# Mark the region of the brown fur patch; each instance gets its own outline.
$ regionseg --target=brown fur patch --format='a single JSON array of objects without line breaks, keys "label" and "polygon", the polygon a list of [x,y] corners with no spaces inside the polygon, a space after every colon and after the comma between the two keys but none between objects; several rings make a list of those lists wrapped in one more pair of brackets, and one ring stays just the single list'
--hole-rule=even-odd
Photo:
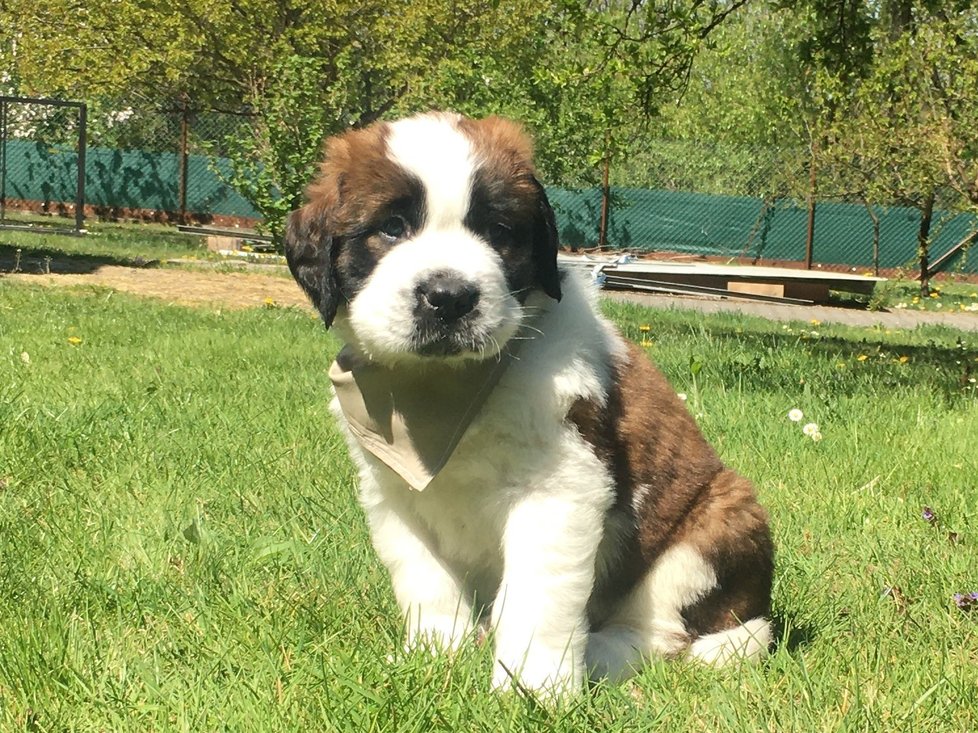
[{"label": "brown fur patch", "polygon": [[492,169],[501,178],[517,178],[534,175],[532,142],[522,126],[515,122],[501,117],[492,116],[478,120],[463,118],[459,120],[458,127],[470,140],[477,155],[482,164]]},{"label": "brown fur patch", "polygon": [[[663,375],[637,346],[629,343],[626,358],[616,365],[605,405],[582,400],[573,405],[568,417],[606,465],[615,482],[618,494],[614,512],[631,514],[637,531],[630,556],[621,558],[605,590],[617,595],[629,591],[663,551],[677,542],[690,543],[715,567],[719,583],[717,591],[685,611],[690,633],[699,635],[731,627],[768,611],[773,561],[773,551],[764,510],[757,504],[751,484],[723,464]],[[635,494],[642,493],[637,506],[633,506]]]},{"label": "brown fur patch", "polygon": [[386,140],[390,129],[386,123],[379,123],[363,129],[352,130],[327,140],[324,157],[318,176],[308,187],[306,193],[310,207],[322,209],[326,213],[332,236],[349,236],[370,225],[379,223],[377,219],[384,216],[391,203],[409,199],[418,192],[419,184],[414,178],[388,156]]}]

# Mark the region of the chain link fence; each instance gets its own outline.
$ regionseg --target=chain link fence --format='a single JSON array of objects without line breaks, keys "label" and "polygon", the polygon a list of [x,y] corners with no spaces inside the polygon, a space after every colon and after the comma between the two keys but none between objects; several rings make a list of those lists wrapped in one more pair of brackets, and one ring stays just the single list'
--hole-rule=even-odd
[{"label": "chain link fence", "polygon": [[227,182],[231,175],[231,166],[225,154],[228,139],[249,131],[251,119],[246,111],[196,110],[187,106],[175,105],[167,108],[120,107],[92,115],[88,168],[88,204],[95,215],[105,218],[127,218],[227,224],[253,220],[260,215]]},{"label": "chain link fence", "polygon": [[[564,245],[577,249],[593,249],[604,241],[609,248],[645,253],[660,258],[687,260],[703,259],[753,264],[803,266],[842,271],[869,272],[916,271],[919,265],[918,240],[925,196],[917,207],[895,202],[872,203],[846,191],[843,175],[827,166],[813,176],[807,151],[668,141],[652,141],[618,172],[618,177],[636,185],[583,190],[549,189]],[[930,271],[978,274],[978,260],[969,257],[968,248],[978,235],[978,221],[962,198],[951,190],[937,190],[929,233]]]},{"label": "chain link fence", "polygon": [[[659,258],[720,260],[753,264],[777,264],[865,272],[916,270],[921,208],[889,202],[871,204],[843,191],[838,173],[826,167],[812,177],[807,150],[651,140],[613,172],[612,181],[628,184],[585,189],[548,188],[564,246],[574,249],[606,248],[646,253]],[[176,104],[165,109],[118,105],[111,109],[89,108],[87,158],[85,165],[85,211],[91,216],[253,226],[261,216],[228,182],[231,177],[227,141],[249,135],[253,119],[247,112],[199,110]],[[26,104],[7,107],[8,133],[1,161],[7,184],[6,209],[71,215],[77,195],[78,110]],[[978,260],[968,257],[968,244],[975,240],[978,223],[951,191],[937,191],[930,233],[931,262],[942,270],[978,274]]]},{"label": "chain link fence", "polygon": [[[3,222],[37,224],[49,217],[78,213],[99,218],[232,224],[251,223],[260,216],[227,182],[232,175],[226,147],[229,138],[249,133],[251,118],[247,112],[197,110],[179,105],[166,108],[118,106],[110,111],[88,106],[86,144],[79,146],[78,104],[51,100],[19,100],[6,103],[7,134],[0,148],[0,185],[5,192]],[[86,155],[79,169],[79,151]]]}]

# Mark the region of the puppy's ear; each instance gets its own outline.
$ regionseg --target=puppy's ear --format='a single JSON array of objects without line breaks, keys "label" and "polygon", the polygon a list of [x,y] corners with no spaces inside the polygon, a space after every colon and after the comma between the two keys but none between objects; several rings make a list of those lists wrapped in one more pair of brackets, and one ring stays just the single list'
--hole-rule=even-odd
[{"label": "puppy's ear", "polygon": [[533,236],[533,261],[538,282],[546,294],[557,301],[561,299],[560,277],[557,266],[557,253],[559,246],[558,233],[554,213],[542,185],[534,177],[532,181],[537,191],[537,208]]},{"label": "puppy's ear", "polygon": [[285,254],[290,270],[297,281],[319,311],[327,329],[331,326],[336,313],[340,295],[333,264],[333,239],[328,230],[325,211],[319,206],[308,204],[302,208],[291,213],[288,218],[284,241]]}]

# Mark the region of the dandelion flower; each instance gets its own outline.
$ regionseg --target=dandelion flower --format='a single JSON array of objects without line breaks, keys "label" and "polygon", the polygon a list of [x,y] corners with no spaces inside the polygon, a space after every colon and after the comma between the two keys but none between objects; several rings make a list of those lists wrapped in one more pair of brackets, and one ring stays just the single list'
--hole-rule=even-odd
[{"label": "dandelion flower", "polygon": [[900,364],[904,364],[908,362],[909,362],[910,358],[909,356],[905,355],[901,355],[898,360]]},{"label": "dandelion flower", "polygon": [[818,442],[823,438],[822,434],[815,423],[810,423],[803,427],[803,434],[809,438],[814,442]]},{"label": "dandelion flower", "polygon": [[795,408],[788,411],[788,419],[793,422],[799,422],[803,419],[804,415],[800,409]]},{"label": "dandelion flower", "polygon": [[857,361],[862,362],[866,361],[868,358],[868,356],[864,354],[861,354],[857,356]]},{"label": "dandelion flower", "polygon": [[686,393],[677,393],[678,398],[682,401],[686,402],[688,398]]},{"label": "dandelion flower", "polygon": [[74,346],[76,346],[82,343],[82,338],[75,336],[71,336],[67,338],[68,343]]}]

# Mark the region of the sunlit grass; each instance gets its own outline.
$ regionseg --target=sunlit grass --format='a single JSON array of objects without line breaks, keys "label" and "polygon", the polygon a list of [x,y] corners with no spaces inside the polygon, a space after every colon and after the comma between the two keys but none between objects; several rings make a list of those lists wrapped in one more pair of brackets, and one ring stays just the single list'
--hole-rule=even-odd
[{"label": "sunlit grass", "polygon": [[[680,662],[653,664],[628,686],[601,686],[553,711],[523,698],[489,693],[489,651],[474,645],[452,659],[400,653],[400,623],[385,574],[374,557],[354,495],[354,473],[327,409],[326,368],[338,345],[307,312],[269,306],[242,312],[192,311],[101,290],[49,290],[0,281],[0,730],[294,730],[815,731],[952,731],[973,729],[978,719],[978,611],[961,611],[952,596],[978,590],[978,506],[975,502],[978,350],[972,336],[941,329],[889,332],[806,323],[775,324],[736,315],[707,316],[607,303],[608,314],[662,366],[724,458],[754,480],[771,516],[779,551],[774,604],[780,644],[760,667],[717,671]],[[822,438],[815,442],[801,429],[817,422]]]}]

